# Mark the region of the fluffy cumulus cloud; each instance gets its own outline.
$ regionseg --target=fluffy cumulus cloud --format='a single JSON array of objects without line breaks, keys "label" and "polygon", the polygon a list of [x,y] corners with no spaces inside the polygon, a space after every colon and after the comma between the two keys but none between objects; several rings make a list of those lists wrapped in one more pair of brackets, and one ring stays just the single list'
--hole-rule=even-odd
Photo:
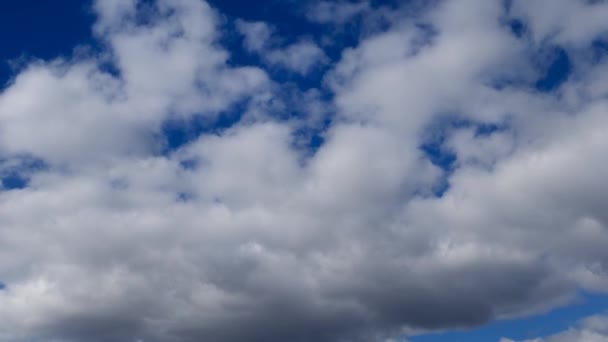
[{"label": "fluffy cumulus cloud", "polygon": [[[235,66],[221,42],[222,15],[201,0],[158,0],[153,2],[97,0],[93,7],[98,18],[93,30],[103,49],[60,60],[33,62],[18,73],[0,95],[0,278],[0,339],[4,341],[130,342],[259,341],[392,341],[412,332],[474,327],[493,320],[527,316],[570,303],[579,291],[608,293],[608,140],[607,59],[596,53],[608,27],[598,16],[608,11],[608,3],[577,0],[560,7],[537,1],[448,0],[394,8],[383,28],[364,33],[332,63],[311,37],[285,45],[269,23],[238,21],[246,49],[259,54],[262,66]],[[271,75],[274,64],[305,75],[319,61],[329,64],[320,89],[295,90],[291,96]],[[168,122],[215,121],[236,110],[239,121],[195,135],[179,146],[171,146],[164,128]],[[324,1],[311,17],[319,25],[339,23],[365,11],[375,11],[371,3],[353,3],[342,9]],[[606,341],[605,318],[597,316],[562,334],[539,341]],[[546,52],[559,47],[572,66],[566,78],[549,91],[534,86],[552,66]],[[307,143],[306,131],[316,131],[323,143]],[[22,187],[11,186],[10,176],[22,179]]]}]

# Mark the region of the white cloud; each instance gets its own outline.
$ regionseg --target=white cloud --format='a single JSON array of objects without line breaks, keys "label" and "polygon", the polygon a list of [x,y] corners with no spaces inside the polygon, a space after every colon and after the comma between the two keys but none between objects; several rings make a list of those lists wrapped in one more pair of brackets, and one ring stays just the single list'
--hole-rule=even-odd
[{"label": "white cloud", "polygon": [[271,27],[267,24],[263,22],[248,22],[241,20],[236,20],[236,26],[239,32],[243,35],[244,39],[244,46],[248,51],[253,52],[260,52],[268,47],[272,38],[273,38],[274,33]]},{"label": "white cloud", "polygon": [[[423,10],[416,16],[423,26],[404,18],[346,50],[324,80],[335,97],[330,105],[320,101],[317,89],[304,94],[296,106],[311,117],[276,119],[275,112],[294,110],[283,97],[282,84],[273,84],[259,67],[229,67],[229,53],[218,45],[217,15],[207,4],[194,0],[159,0],[148,25],[136,24],[137,6],[98,0],[96,33],[110,46],[103,56],[30,64],[0,96],[0,168],[15,169],[22,157],[41,159],[49,166],[33,173],[26,189],[0,192],[0,281],[8,286],[0,292],[0,338],[9,341],[53,340],[74,342],[131,341],[382,341],[412,332],[476,326],[492,320],[528,315],[566,304],[581,290],[608,292],[607,186],[606,89],[598,75],[606,66],[578,58],[574,76],[554,93],[539,93],[527,85],[493,86],[505,78],[531,83],[538,76],[530,57],[535,47],[528,40],[515,38],[504,24],[505,10],[501,1],[451,0]],[[240,23],[246,47],[269,62],[305,74],[319,59],[306,51],[305,40],[280,48],[281,40],[265,23]],[[201,115],[212,119],[246,98],[243,119],[225,130],[204,134],[167,155],[160,155],[160,128],[166,120]],[[317,125],[326,111],[336,112],[323,136],[324,142],[314,153],[297,141],[301,125]],[[449,173],[432,164],[420,147],[432,140],[458,158]],[[602,334],[604,329],[588,323],[566,334]],[[105,72],[98,66],[109,55],[116,64],[118,75]],[[569,52],[575,57],[589,36],[572,35],[577,47]],[[479,125],[501,127],[495,132],[476,133]],[[450,185],[440,197],[433,192],[445,180]]]},{"label": "white cloud", "polygon": [[533,40],[540,43],[548,41],[568,45],[584,45],[589,43],[595,38],[599,36],[605,37],[608,32],[605,23],[605,19],[608,14],[608,5],[605,1],[571,0],[552,1],[540,0],[527,1],[515,0],[512,4],[512,14],[525,20],[525,24],[530,27]]},{"label": "white cloud", "polygon": [[[174,10],[167,18],[161,16],[150,26],[137,26],[132,19],[103,33],[101,38],[110,44],[112,57],[120,71],[120,77],[115,77],[101,70],[98,61],[94,56],[69,61],[63,60],[33,64],[19,74],[0,99],[0,116],[2,120],[0,150],[10,154],[31,154],[52,162],[87,161],[116,157],[120,155],[138,155],[149,153],[151,148],[150,140],[162,122],[171,115],[185,115],[195,112],[212,116],[244,97],[263,90],[268,84],[265,72],[256,68],[231,68],[226,65],[227,52],[215,46],[214,14],[205,3],[196,1],[160,1],[159,12]],[[100,11],[100,24],[114,23],[106,19],[106,15],[114,17],[119,15],[104,8],[109,3],[97,2],[105,9]],[[111,10],[125,11],[130,10],[121,6]]]},{"label": "white cloud", "polygon": [[327,57],[322,49],[315,43],[309,39],[303,39],[283,47],[279,47],[279,41],[273,29],[267,24],[263,22],[249,22],[237,20],[237,28],[244,38],[244,47],[250,52],[258,54],[264,62],[272,66],[277,66],[304,75],[308,74],[313,67],[323,64],[327,61]]},{"label": "white cloud", "polygon": [[348,2],[342,1],[336,2],[324,1],[320,1],[311,6],[308,9],[306,14],[308,19],[314,22],[323,23],[333,23],[342,24],[353,18],[355,16],[370,10],[370,5],[366,2],[363,1],[359,2]]}]

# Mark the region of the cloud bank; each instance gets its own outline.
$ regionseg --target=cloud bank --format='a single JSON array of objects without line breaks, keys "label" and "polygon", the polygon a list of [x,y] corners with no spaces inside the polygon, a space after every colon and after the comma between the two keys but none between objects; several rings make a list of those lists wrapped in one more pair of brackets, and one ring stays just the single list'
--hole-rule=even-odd
[{"label": "cloud bank", "polygon": [[[608,293],[608,135],[608,65],[601,51],[608,27],[595,17],[608,10],[606,2],[568,1],[568,9],[538,1],[453,0],[378,9],[369,4],[323,3],[308,17],[319,25],[337,25],[362,12],[385,23],[361,33],[360,41],[331,62],[319,88],[287,91],[266,67],[275,64],[305,75],[312,65],[328,58],[314,40],[274,47],[269,24],[240,22],[245,48],[259,54],[263,65],[238,66],[230,62],[231,52],[220,45],[224,17],[202,0],[159,0],[152,2],[97,0],[93,6],[98,18],[93,30],[104,48],[65,59],[31,62],[0,93],[0,263],[0,339],[7,341],[67,341],[71,342],[140,341],[384,341],[414,332],[474,327],[493,320],[525,316],[570,303],[580,291]],[[193,133],[182,145],[172,145],[165,129],[168,122],[200,121],[216,123],[216,128]],[[565,55],[571,71],[550,89],[536,87],[554,62],[556,50]],[[227,113],[239,112],[234,124],[220,125]],[[601,334],[584,327],[566,334]],[[11,186],[7,175],[22,178],[22,186]],[[307,132],[315,132],[323,142],[316,144]],[[342,13],[332,20],[327,13]],[[563,341],[559,335],[546,341]]]}]

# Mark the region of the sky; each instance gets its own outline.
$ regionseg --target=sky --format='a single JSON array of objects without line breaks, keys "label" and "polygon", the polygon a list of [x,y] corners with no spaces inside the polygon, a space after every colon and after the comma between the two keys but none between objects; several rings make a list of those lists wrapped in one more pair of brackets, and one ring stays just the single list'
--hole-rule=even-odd
[{"label": "sky", "polygon": [[15,342],[292,342],[487,342],[608,342],[608,124],[608,1],[598,0],[339,0],[333,1],[259,0],[23,0],[0,2],[0,341]]}]

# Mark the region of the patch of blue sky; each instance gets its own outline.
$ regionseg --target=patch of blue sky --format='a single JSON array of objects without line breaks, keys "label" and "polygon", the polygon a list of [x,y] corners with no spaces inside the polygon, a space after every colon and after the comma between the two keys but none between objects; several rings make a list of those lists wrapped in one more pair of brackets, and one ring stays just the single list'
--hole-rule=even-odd
[{"label": "patch of blue sky", "polygon": [[578,301],[571,305],[538,315],[519,319],[501,320],[491,322],[481,327],[468,330],[422,335],[410,338],[409,342],[498,342],[502,336],[515,340],[523,340],[549,336],[572,327],[579,320],[589,316],[606,313],[608,310],[608,296],[588,293],[581,293]]},{"label": "patch of blue sky", "polygon": [[28,183],[28,179],[18,174],[10,173],[10,174],[1,176],[1,185],[2,185],[1,189],[6,190],[17,190],[26,188]]},{"label": "patch of blue sky", "polygon": [[26,188],[28,186],[31,176],[35,173],[43,170],[47,168],[47,165],[42,160],[26,156],[22,156],[20,158],[8,160],[0,158],[0,189],[5,191],[12,190],[18,190]]},{"label": "patch of blue sky", "polygon": [[457,156],[450,149],[445,146],[446,140],[452,131],[460,129],[474,129],[475,133],[475,137],[479,137],[488,136],[494,133],[507,130],[509,126],[507,122],[497,123],[474,122],[467,120],[462,120],[453,115],[443,116],[433,125],[429,128],[428,137],[424,143],[419,147],[431,162],[445,171],[451,170],[457,160]]},{"label": "patch of blue sky", "polygon": [[507,26],[513,35],[519,38],[523,38],[527,32],[527,28],[524,22],[520,18],[516,18],[511,16],[512,12],[512,0],[503,0],[503,7],[506,15],[504,19],[504,22]]},{"label": "patch of blue sky", "polygon": [[440,197],[450,189],[449,178],[452,173],[458,156],[455,153],[445,146],[446,141],[449,130],[455,126],[447,120],[430,129],[429,136],[424,143],[419,146],[420,150],[429,161],[443,171],[443,175],[439,181],[435,186],[433,190],[433,196]]},{"label": "patch of blue sky", "polygon": [[[266,66],[266,70],[273,80],[283,83],[292,82],[301,89],[317,88],[323,90],[323,80],[331,65],[341,59],[343,51],[347,48],[354,47],[359,43],[364,27],[364,18],[360,15],[353,16],[338,29],[333,23],[319,23],[308,20],[306,14],[310,7],[318,2],[310,1],[291,1],[270,0],[261,5],[257,2],[242,0],[209,0],[211,5],[225,15],[228,19],[224,26],[224,32],[221,42],[230,52],[230,64],[235,66],[250,65],[258,66],[263,64],[259,57],[246,51],[243,47],[243,37],[236,31],[234,21],[238,19],[249,21],[264,21],[272,26],[283,45],[294,43],[303,38],[310,39],[319,45],[328,58],[324,63],[317,65],[306,75],[301,75],[278,67]],[[395,7],[404,3],[404,1],[381,0],[370,1],[371,8],[377,8],[381,6]]]},{"label": "patch of blue sky", "polygon": [[508,23],[509,27],[511,31],[515,36],[519,38],[523,37],[526,31],[526,28],[524,24],[521,20],[515,19],[510,19]]},{"label": "patch of blue sky", "polygon": [[485,137],[498,132],[502,132],[509,129],[509,122],[493,123],[473,122],[459,119],[457,115],[447,115],[442,117],[434,125],[429,128],[427,139],[418,147],[428,160],[443,171],[443,175],[433,190],[433,195],[440,198],[450,187],[449,179],[457,164],[458,157],[453,150],[446,146],[447,140],[453,131],[461,129],[474,129],[474,137]]},{"label": "patch of blue sky", "polygon": [[591,52],[592,58],[595,63],[598,63],[606,60],[608,53],[608,37],[603,38],[605,39],[597,39],[592,42],[591,47]]},{"label": "patch of blue sky", "polygon": [[163,142],[161,152],[163,155],[167,155],[192,142],[199,138],[203,134],[218,134],[231,127],[236,123],[240,121],[246,109],[249,99],[245,99],[215,117],[209,117],[203,114],[197,114],[191,115],[186,118],[182,117],[174,117],[164,122],[161,128],[161,133]]},{"label": "patch of blue sky", "polygon": [[[91,27],[95,19],[92,13],[90,0],[62,0],[60,6],[56,1],[36,0],[3,1],[0,16],[0,40],[3,44],[0,48],[0,86],[5,87],[7,83],[15,74],[14,69],[19,67],[20,61],[24,63],[31,58],[48,60],[63,56],[71,56],[74,47],[84,45],[93,46],[95,42],[92,37]],[[44,15],[32,16],[31,12],[44,13]]]},{"label": "patch of blue sky", "polygon": [[572,72],[572,64],[567,51],[561,47],[552,47],[550,54],[550,61],[546,66],[544,75],[539,79],[537,81],[535,85],[536,89],[542,92],[549,92],[557,89],[565,82],[566,82]]}]

